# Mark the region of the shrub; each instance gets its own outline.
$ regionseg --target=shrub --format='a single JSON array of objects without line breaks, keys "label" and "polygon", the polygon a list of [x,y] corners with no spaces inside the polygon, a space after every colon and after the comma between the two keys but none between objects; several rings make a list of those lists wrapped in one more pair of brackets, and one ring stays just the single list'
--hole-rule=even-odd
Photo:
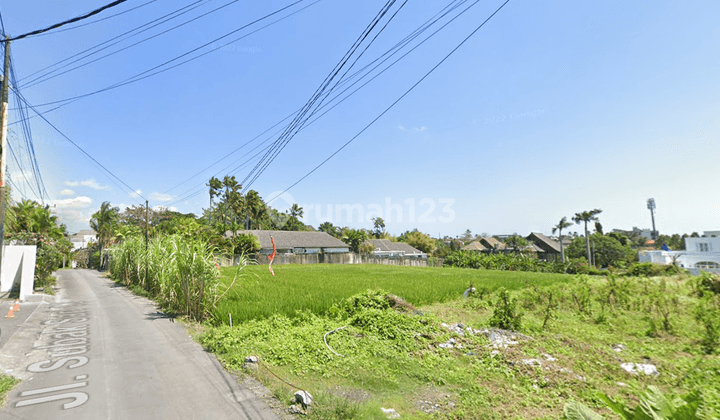
[{"label": "shrub", "polygon": [[490,325],[497,328],[515,331],[519,330],[521,325],[522,313],[519,312],[516,306],[516,299],[511,298],[508,291],[504,288],[498,290],[498,298],[495,304],[493,315],[489,322]]}]

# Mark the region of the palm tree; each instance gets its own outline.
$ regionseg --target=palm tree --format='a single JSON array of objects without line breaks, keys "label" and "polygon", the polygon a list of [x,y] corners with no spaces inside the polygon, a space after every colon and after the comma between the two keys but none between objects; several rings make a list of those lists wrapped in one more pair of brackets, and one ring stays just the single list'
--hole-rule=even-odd
[{"label": "palm tree", "polygon": [[557,225],[553,227],[552,232],[554,234],[558,232],[561,254],[561,262],[564,263],[565,261],[563,241],[562,230],[571,226],[572,224],[567,221],[567,217],[563,217]]},{"label": "palm tree", "polygon": [[113,237],[113,232],[118,219],[119,208],[110,206],[110,203],[106,201],[101,204],[100,210],[93,214],[90,223],[90,227],[97,233],[100,255],[100,269],[103,265],[103,249],[109,245]]},{"label": "palm tree", "polygon": [[210,227],[212,216],[213,202],[213,198],[219,195],[219,192],[222,187],[222,182],[218,179],[214,177],[211,177],[208,184],[205,184],[209,187],[210,203],[210,209],[208,213],[208,224]]},{"label": "palm tree", "polygon": [[572,219],[575,223],[580,224],[584,221],[584,226],[586,249],[587,261],[592,264],[590,249],[590,244],[588,230],[588,223],[592,221],[597,221],[598,219],[597,215],[603,211],[599,209],[595,209],[588,211],[584,211],[580,213],[575,213],[575,215]]},{"label": "palm tree", "polygon": [[222,181],[222,185],[225,189],[223,200],[224,200],[224,223],[227,223],[229,206],[231,206],[236,199],[235,195],[241,187],[235,177],[226,175]]}]

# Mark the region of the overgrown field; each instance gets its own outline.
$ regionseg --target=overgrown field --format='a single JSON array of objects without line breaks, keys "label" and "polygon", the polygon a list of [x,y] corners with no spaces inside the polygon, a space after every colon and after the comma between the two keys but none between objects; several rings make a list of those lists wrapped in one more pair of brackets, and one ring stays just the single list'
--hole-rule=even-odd
[{"label": "overgrown field", "polygon": [[[229,313],[235,323],[265,318],[278,314],[294,317],[296,311],[310,311],[319,315],[325,314],[331,306],[354,294],[368,290],[380,288],[403,298],[414,305],[424,305],[458,299],[469,286],[491,290],[503,287],[513,291],[531,284],[542,286],[572,281],[571,275],[549,273],[484,271],[453,268],[406,267],[376,265],[354,265],[312,264],[308,265],[283,265],[274,267],[275,277],[271,276],[267,266],[247,266],[225,297],[217,304],[216,319],[229,324]],[[236,269],[232,267],[221,268],[223,284],[229,286],[235,277]]]},{"label": "overgrown field", "polygon": [[[451,419],[562,418],[564,404],[576,400],[607,416],[609,412],[600,398],[601,392],[633,408],[651,384],[670,397],[698,391],[701,400],[696,418],[716,418],[720,413],[720,362],[718,356],[720,316],[719,281],[701,287],[696,279],[682,275],[666,278],[565,276],[479,270],[436,269],[378,266],[276,266],[276,278],[265,275],[266,267],[252,267],[239,279],[241,291],[228,299],[227,307],[233,311],[234,326],[208,327],[198,340],[230,369],[246,369],[269,386],[288,406],[295,387],[309,391],[317,399],[307,414],[314,419],[386,419],[380,408],[394,408],[405,419]],[[657,374],[629,373],[620,366],[625,363],[655,366]],[[476,291],[465,299],[460,294],[472,283]],[[260,363],[245,365],[245,357],[258,356]]]}]

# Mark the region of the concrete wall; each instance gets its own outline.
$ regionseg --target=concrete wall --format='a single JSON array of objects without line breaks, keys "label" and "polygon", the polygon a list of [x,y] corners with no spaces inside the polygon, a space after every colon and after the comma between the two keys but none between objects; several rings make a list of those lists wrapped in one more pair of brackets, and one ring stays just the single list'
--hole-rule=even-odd
[{"label": "concrete wall", "polygon": [[34,277],[36,258],[36,246],[11,246],[3,246],[2,264],[0,280],[0,293],[5,293],[10,292],[13,287],[19,288],[19,296],[20,300],[24,300],[27,295],[33,294],[34,286]]}]

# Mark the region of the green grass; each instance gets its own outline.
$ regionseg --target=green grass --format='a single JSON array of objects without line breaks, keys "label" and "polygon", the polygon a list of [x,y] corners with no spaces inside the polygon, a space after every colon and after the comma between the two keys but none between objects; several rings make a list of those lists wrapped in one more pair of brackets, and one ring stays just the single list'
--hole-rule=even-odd
[{"label": "green grass", "polygon": [[[249,320],[267,318],[275,314],[294,316],[297,311],[308,310],[317,314],[324,314],[333,304],[357,293],[372,289],[382,289],[396,295],[417,306],[456,299],[471,285],[493,291],[500,287],[515,290],[531,285],[543,286],[571,281],[573,276],[561,274],[478,270],[451,268],[407,267],[376,265],[350,265],[315,264],[311,265],[290,265],[274,266],[275,276],[271,276],[267,265],[244,267],[242,277],[237,280],[234,287],[217,305],[216,320],[225,324],[230,323],[228,314],[232,314],[233,322],[238,323]],[[236,271],[232,266],[221,269],[223,283],[227,286],[231,283]]]},{"label": "green grass", "polygon": [[21,381],[10,376],[0,375],[0,407],[4,406],[7,398],[7,394],[14,388],[14,386]]},{"label": "green grass", "polygon": [[[240,315],[243,302],[248,314],[260,314],[257,319],[241,322],[233,311],[234,328],[223,326],[208,329],[198,340],[230,369],[241,369],[247,355],[257,355],[262,362],[259,370],[251,372],[285,401],[290,390],[278,377],[317,396],[317,405],[310,411],[309,419],[383,419],[380,407],[395,408],[404,419],[494,419],[561,418],[564,403],[577,400],[606,416],[609,412],[597,396],[601,392],[635,407],[639,395],[652,384],[670,396],[700,390],[703,400],[700,418],[716,418],[720,412],[720,356],[705,353],[701,344],[705,328],[694,319],[699,300],[691,279],[682,275],[664,279],[575,277],[556,275],[457,269],[433,269],[385,266],[275,266],[276,276],[270,277],[266,266],[248,268],[240,282],[240,294],[226,296]],[[441,324],[460,322],[475,329],[488,328],[498,300],[498,292],[478,293],[467,299],[460,297],[469,283],[492,290],[507,287],[523,317],[519,331],[533,338],[495,353],[483,335],[455,335]],[[399,295],[417,306],[423,314],[376,307],[383,294],[355,293],[377,288]],[[624,362],[655,364],[661,374],[657,376],[630,375],[619,367]],[[346,328],[326,337],[330,346],[344,357],[334,355],[323,343],[323,334],[342,326]],[[531,358],[544,359],[542,367],[529,366],[522,361]],[[462,348],[441,348],[452,337]],[[669,310],[667,330],[663,325],[665,308]],[[621,353],[612,348],[620,342],[626,347]],[[232,270],[223,271],[227,283]],[[276,314],[268,313],[274,308],[284,308]],[[334,310],[327,310],[335,302],[340,302]],[[545,361],[545,353],[557,360]],[[310,310],[295,315],[297,308]]]}]

